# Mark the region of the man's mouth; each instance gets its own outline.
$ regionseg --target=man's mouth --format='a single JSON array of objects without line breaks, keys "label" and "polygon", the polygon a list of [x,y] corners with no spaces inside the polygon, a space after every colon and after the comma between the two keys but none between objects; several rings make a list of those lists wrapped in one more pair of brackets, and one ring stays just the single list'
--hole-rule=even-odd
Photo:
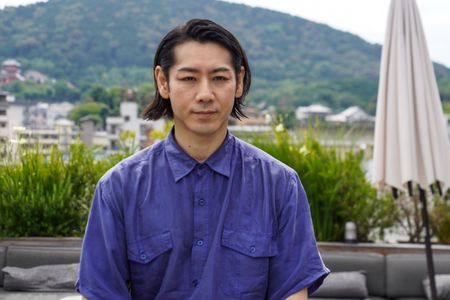
[{"label": "man's mouth", "polygon": [[210,116],[216,113],[216,111],[211,110],[207,110],[205,111],[196,111],[192,112],[196,115],[203,116]]}]

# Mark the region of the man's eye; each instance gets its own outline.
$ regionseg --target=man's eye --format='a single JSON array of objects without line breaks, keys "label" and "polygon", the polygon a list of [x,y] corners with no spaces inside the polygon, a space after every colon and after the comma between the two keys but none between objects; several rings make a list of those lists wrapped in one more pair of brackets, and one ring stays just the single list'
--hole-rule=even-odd
[{"label": "man's eye", "polygon": [[214,79],[216,81],[224,81],[228,80],[228,78],[223,76],[215,76]]},{"label": "man's eye", "polygon": [[195,79],[195,78],[191,76],[189,76],[181,78],[182,81],[194,81]]}]

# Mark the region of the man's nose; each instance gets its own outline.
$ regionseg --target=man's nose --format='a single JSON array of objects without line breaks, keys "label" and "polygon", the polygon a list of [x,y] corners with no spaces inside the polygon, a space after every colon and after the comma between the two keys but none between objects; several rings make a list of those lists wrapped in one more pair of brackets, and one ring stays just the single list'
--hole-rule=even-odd
[{"label": "man's nose", "polygon": [[210,101],[212,100],[214,95],[212,85],[207,79],[206,79],[199,81],[197,93],[196,98],[197,101]]}]

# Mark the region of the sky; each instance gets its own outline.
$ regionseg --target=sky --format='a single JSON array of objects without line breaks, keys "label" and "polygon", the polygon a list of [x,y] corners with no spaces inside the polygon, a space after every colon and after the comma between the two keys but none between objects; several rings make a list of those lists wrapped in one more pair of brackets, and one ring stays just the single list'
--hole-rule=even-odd
[{"label": "sky", "polygon": [[[384,42],[384,38],[386,27],[389,8],[390,0],[226,0],[226,1],[268,8],[308,19],[319,23],[323,23],[340,30],[350,32],[359,36],[369,42],[381,44]],[[433,61],[438,62],[450,67],[450,0],[416,0],[419,8],[423,26],[428,43],[430,55]],[[45,0],[0,0],[0,9],[6,6],[15,6],[28,4],[38,2],[45,2]]]}]

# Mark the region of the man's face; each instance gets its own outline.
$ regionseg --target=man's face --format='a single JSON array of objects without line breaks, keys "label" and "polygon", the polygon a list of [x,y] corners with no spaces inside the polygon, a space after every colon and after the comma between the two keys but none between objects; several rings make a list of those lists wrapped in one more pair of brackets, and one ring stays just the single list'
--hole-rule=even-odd
[{"label": "man's face", "polygon": [[231,56],[227,49],[218,44],[210,42],[204,43],[189,41],[175,47],[175,62],[169,70],[169,77],[167,81],[159,65],[155,70],[155,76],[161,96],[170,100],[173,113],[176,135],[187,137],[217,137],[224,136],[227,130],[228,118],[232,110],[235,97],[242,96],[243,79],[244,71],[243,67],[237,79],[231,60]]}]

